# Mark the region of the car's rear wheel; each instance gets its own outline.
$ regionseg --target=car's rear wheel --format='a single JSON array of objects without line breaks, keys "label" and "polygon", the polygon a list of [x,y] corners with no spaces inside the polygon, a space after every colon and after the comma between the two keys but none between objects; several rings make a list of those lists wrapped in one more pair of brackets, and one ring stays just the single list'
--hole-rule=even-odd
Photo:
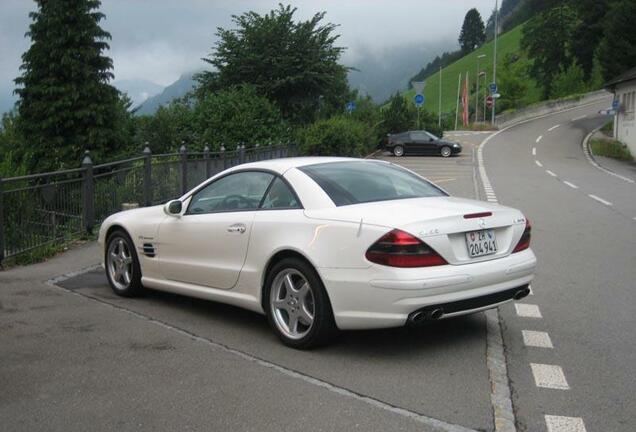
[{"label": "car's rear wheel", "polygon": [[281,260],[272,267],[267,277],[265,287],[266,311],[270,324],[282,342],[291,347],[299,349],[309,349],[320,345],[328,341],[333,335],[336,329],[330,303],[323,284],[315,270],[307,262],[294,257]]},{"label": "car's rear wheel", "polygon": [[394,156],[399,157],[403,156],[404,154],[404,150],[403,146],[399,145],[395,145],[397,146],[393,147],[393,152]]},{"label": "car's rear wheel", "polygon": [[448,146],[444,146],[440,149],[440,153],[442,157],[449,157],[452,153],[452,149]]},{"label": "car's rear wheel", "polygon": [[132,241],[128,235],[123,231],[119,229],[110,234],[106,242],[107,246],[105,250],[105,264],[107,277],[112,290],[118,295],[126,297],[130,297],[138,295],[142,292],[143,288],[141,284],[141,271],[137,254]]}]

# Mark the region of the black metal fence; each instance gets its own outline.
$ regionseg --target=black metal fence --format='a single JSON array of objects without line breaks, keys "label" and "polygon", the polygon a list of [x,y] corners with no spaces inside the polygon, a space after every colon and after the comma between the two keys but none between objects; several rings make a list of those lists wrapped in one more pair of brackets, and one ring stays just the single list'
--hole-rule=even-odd
[{"label": "black metal fence", "polygon": [[49,245],[65,241],[85,233],[89,234],[109,215],[121,210],[125,204],[144,206],[160,204],[180,196],[199,183],[225,169],[243,163],[295,155],[294,147],[286,145],[246,147],[242,145],[231,151],[210,152],[207,148],[202,152],[188,152],[184,145],[177,153],[153,155],[147,146],[141,156],[94,166],[87,151],[80,168],[4,179],[0,177],[0,261]]}]

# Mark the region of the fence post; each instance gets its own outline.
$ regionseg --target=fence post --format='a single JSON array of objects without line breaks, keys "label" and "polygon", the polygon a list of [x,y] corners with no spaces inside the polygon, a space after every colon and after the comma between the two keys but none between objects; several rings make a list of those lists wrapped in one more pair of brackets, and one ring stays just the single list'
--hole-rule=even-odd
[{"label": "fence post", "polygon": [[86,151],[82,161],[83,177],[83,207],[82,211],[83,221],[85,231],[88,235],[92,234],[92,231],[94,223],[94,188],[93,167],[93,163],[90,157],[88,149]]},{"label": "fence post", "polygon": [[211,171],[210,168],[210,150],[208,145],[206,145],[204,149],[204,153],[205,173],[205,177],[206,179],[210,178]]},{"label": "fence post", "polygon": [[259,143],[255,144],[254,153],[256,162],[261,160],[260,154]]},{"label": "fence post", "polygon": [[226,163],[227,165],[225,154],[226,149],[225,149],[224,145],[221,145],[220,150],[220,158],[222,162],[223,169],[226,169],[227,167]]},{"label": "fence post", "polygon": [[144,205],[149,207],[152,203],[152,161],[151,159],[152,155],[147,141],[146,145],[143,151],[144,161],[144,178],[143,182],[144,198]]},{"label": "fence post", "polygon": [[180,149],[181,161],[181,189],[183,195],[187,192],[187,151],[186,147],[183,143]]},{"label": "fence post", "polygon": [[0,178],[0,268],[2,268],[2,262],[5,256],[5,252],[4,231],[5,227],[3,209],[3,183],[1,175]]},{"label": "fence post", "polygon": [[239,154],[239,164],[243,164],[245,161],[245,145],[243,144],[244,145],[239,144],[238,146]]}]

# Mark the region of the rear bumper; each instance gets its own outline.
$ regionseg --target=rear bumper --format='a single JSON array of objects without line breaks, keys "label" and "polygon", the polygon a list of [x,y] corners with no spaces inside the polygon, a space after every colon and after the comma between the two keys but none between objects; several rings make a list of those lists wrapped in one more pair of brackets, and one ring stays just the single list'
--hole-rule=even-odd
[{"label": "rear bumper", "polygon": [[[405,325],[410,314],[427,307],[465,301],[466,307],[443,315],[447,317],[471,313],[494,307],[511,300],[511,296],[507,298],[496,294],[527,286],[533,279],[536,266],[536,258],[531,249],[502,258],[464,265],[449,265],[416,269],[396,269],[375,265],[365,269],[334,269],[320,268],[319,272],[323,280],[331,301],[337,326],[341,329],[358,329],[396,327]],[[492,299],[493,303],[474,302],[472,308],[469,300],[480,298]]]}]

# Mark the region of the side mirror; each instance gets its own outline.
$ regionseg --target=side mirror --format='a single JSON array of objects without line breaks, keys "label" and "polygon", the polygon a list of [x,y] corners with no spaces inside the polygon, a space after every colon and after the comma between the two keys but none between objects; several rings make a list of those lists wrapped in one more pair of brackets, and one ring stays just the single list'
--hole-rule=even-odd
[{"label": "side mirror", "polygon": [[167,215],[172,216],[178,217],[181,215],[182,209],[182,202],[179,200],[171,200],[164,205],[164,211]]}]

